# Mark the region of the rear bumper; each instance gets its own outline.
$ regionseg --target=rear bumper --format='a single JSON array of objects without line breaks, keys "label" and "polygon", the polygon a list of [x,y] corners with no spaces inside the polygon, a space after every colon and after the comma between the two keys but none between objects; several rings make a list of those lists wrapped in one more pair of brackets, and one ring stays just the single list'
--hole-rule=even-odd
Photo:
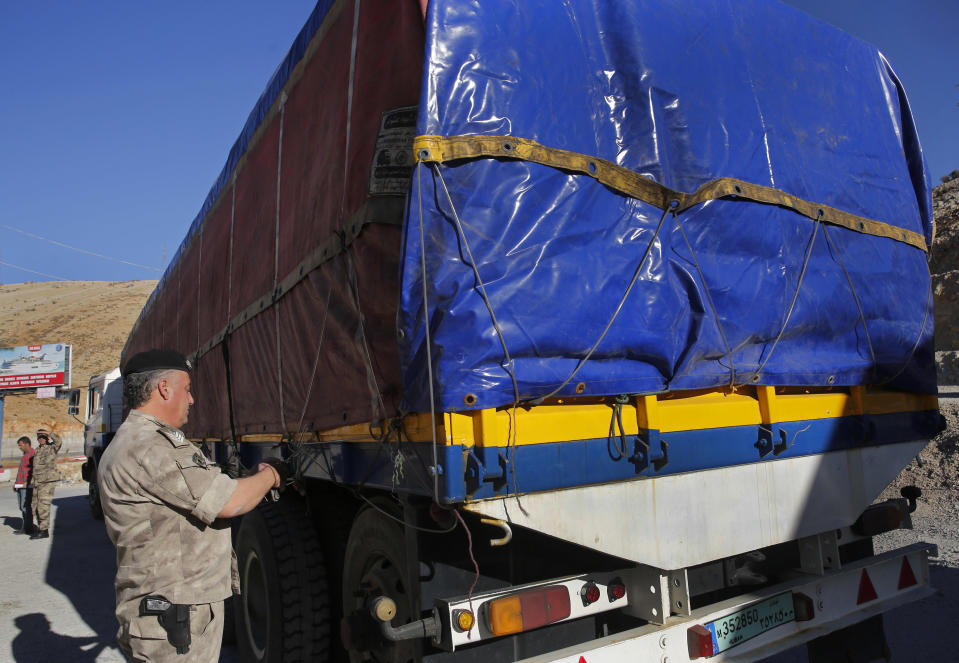
[{"label": "rear bumper", "polygon": [[[929,584],[929,557],[937,555],[937,547],[931,544],[919,543],[848,564],[840,570],[819,576],[799,575],[792,580],[760,591],[694,610],[689,617],[671,617],[664,626],[649,625],[546,654],[526,659],[519,663],[580,663],[584,659],[590,663],[612,663],[627,660],[668,660],[672,663],[691,661],[757,661],[897,607],[930,596],[934,591]],[[690,658],[687,636],[688,629],[698,624],[703,625],[783,592],[801,593],[813,599],[815,615],[807,621],[786,623],[726,651],[707,658]],[[876,598],[869,599],[871,593],[862,591],[864,574],[875,591]],[[902,585],[910,582],[910,572],[915,584]]]}]

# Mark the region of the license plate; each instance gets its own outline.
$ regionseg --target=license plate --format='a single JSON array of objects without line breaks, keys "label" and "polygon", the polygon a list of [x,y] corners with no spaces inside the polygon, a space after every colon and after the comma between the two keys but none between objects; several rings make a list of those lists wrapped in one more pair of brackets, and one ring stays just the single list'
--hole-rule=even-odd
[{"label": "license plate", "polygon": [[727,650],[781,625],[795,620],[792,592],[786,592],[746,607],[736,612],[705,624],[705,628],[712,634],[714,655]]}]

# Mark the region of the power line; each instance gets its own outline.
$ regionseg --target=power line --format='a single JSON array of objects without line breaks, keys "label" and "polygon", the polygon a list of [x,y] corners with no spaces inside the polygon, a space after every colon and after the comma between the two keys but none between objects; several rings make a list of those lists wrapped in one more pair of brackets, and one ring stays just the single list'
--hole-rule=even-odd
[{"label": "power line", "polygon": [[76,247],[44,237],[4,224],[0,224],[0,227],[20,234],[78,252],[108,260],[121,263],[132,266],[138,267],[160,273],[160,269],[101,254]]},{"label": "power line", "polygon": [[0,265],[6,266],[34,274],[50,278],[54,280],[62,281],[69,280],[61,277],[37,271],[3,261],[0,261]]}]

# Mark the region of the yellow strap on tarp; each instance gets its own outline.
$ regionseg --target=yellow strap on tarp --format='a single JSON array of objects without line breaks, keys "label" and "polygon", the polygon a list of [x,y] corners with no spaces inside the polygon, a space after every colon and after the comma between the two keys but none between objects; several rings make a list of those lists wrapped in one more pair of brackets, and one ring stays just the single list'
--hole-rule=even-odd
[{"label": "yellow strap on tarp", "polygon": [[544,146],[532,140],[510,136],[469,135],[451,136],[420,135],[414,139],[415,161],[439,163],[486,157],[518,159],[586,175],[623,194],[643,201],[664,210],[669,208],[678,213],[704,202],[724,198],[736,198],[788,208],[806,217],[865,234],[899,241],[924,251],[929,250],[923,235],[890,224],[859,216],[821,204],[807,201],[773,188],[724,177],[706,183],[692,193],[674,191],[653,180],[606,160],[583,154]]}]

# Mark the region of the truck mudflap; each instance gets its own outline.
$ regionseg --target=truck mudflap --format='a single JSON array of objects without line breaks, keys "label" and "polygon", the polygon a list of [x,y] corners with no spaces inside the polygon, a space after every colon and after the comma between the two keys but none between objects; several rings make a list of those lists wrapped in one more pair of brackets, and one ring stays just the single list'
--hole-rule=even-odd
[{"label": "truck mudflap", "polygon": [[694,610],[687,616],[672,616],[662,625],[651,624],[560,650],[525,659],[516,663],[612,663],[627,660],[668,661],[672,663],[691,661],[756,661],[812,640],[902,605],[927,597],[934,592],[929,583],[929,557],[938,556],[937,546],[926,543],[919,543],[847,564],[840,570],[813,576],[802,574],[787,582]]}]

